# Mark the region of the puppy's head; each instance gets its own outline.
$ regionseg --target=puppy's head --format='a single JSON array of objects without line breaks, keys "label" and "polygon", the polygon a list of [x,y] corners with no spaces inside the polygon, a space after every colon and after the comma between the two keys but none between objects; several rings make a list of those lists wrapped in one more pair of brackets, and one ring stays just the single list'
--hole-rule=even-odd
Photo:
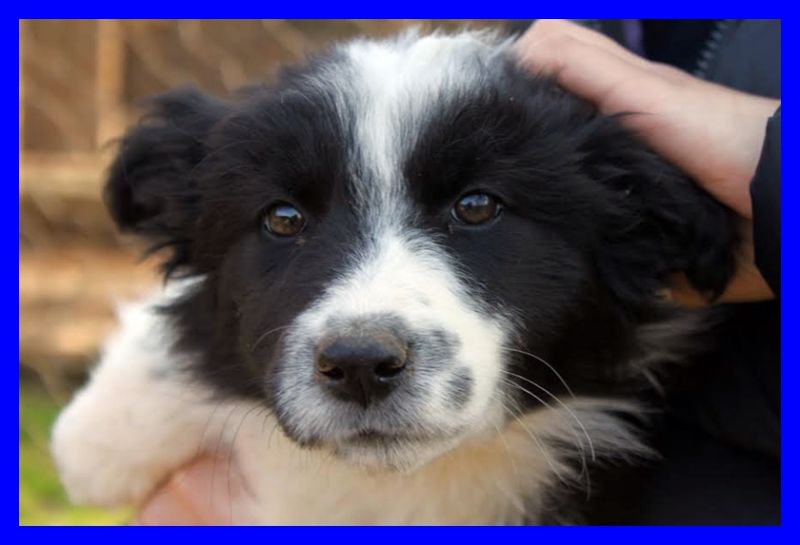
[{"label": "puppy's head", "polygon": [[732,269],[732,224],[722,208],[627,134],[614,119],[605,118],[546,79],[531,77],[514,64],[507,43],[479,33],[452,36],[404,37],[391,42],[351,42],[284,74],[275,86],[252,88],[232,101],[218,101],[191,90],[180,90],[155,98],[151,114],[125,137],[105,191],[117,224],[172,250],[166,269],[202,278],[193,290],[173,306],[184,349],[198,355],[193,370],[224,393],[258,396],[273,409],[286,433],[301,444],[322,446],[357,464],[411,469],[479,434],[494,433],[521,412],[540,409],[566,390],[591,395],[613,392],[641,352],[640,327],[669,316],[656,308],[655,296],[666,274],[684,270],[697,287],[716,293],[723,288]]}]

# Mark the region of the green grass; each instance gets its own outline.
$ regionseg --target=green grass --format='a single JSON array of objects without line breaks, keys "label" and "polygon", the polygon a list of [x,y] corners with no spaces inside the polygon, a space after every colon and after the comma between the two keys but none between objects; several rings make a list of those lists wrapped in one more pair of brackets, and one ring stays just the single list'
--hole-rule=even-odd
[{"label": "green grass", "polygon": [[19,488],[19,525],[113,525],[124,524],[131,519],[131,511],[127,509],[119,510],[108,510],[71,505],[59,481],[55,468],[48,451],[48,437],[51,426],[60,408],[43,390],[36,386],[20,386],[20,435],[19,458],[20,483]]}]

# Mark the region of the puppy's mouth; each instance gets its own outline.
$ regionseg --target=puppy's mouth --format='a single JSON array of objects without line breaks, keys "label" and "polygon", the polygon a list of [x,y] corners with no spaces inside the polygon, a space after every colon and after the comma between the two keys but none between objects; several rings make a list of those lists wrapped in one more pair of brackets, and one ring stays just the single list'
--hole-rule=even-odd
[{"label": "puppy's mouth", "polygon": [[334,456],[348,463],[367,469],[406,472],[413,471],[454,446],[459,442],[455,435],[445,434],[427,435],[416,433],[401,433],[389,432],[373,429],[365,429],[328,443]]},{"label": "puppy's mouth", "polygon": [[364,429],[337,439],[331,443],[336,447],[353,447],[365,449],[374,448],[379,449],[391,445],[399,445],[411,443],[423,442],[432,438],[403,433],[389,432],[376,429]]},{"label": "puppy's mouth", "polygon": [[364,447],[381,447],[387,445],[395,445],[417,443],[423,443],[429,441],[433,441],[439,438],[430,435],[403,433],[387,432],[375,429],[368,429],[359,431],[340,440],[336,443]]},{"label": "puppy's mouth", "polygon": [[403,436],[383,432],[376,430],[365,430],[356,433],[347,439],[346,442],[354,444],[366,445],[377,444],[402,440]]}]

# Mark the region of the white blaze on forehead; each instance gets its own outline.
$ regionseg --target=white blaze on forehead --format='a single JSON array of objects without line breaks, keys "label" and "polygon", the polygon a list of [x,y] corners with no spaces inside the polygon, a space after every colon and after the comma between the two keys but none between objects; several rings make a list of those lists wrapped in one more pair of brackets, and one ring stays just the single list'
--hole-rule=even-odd
[{"label": "white blaze on forehead", "polygon": [[476,88],[487,78],[486,70],[499,64],[496,57],[504,53],[511,41],[500,41],[495,34],[488,32],[467,32],[449,36],[435,34],[419,38],[415,32],[410,32],[393,41],[356,41],[345,46],[344,50],[354,81],[350,82],[355,92],[355,143],[365,178],[353,180],[361,199],[385,209],[387,205],[397,208],[399,197],[403,193],[402,162],[414,146],[418,134],[424,129],[426,118],[441,98],[454,93],[463,93]]}]

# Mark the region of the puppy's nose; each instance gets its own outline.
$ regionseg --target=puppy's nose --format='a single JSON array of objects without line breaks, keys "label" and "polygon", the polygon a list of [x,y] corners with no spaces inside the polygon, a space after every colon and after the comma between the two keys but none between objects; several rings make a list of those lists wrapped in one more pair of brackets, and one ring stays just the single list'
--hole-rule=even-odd
[{"label": "puppy's nose", "polygon": [[357,402],[364,407],[387,396],[399,381],[407,366],[407,345],[394,334],[381,333],[364,336],[339,336],[321,341],[316,352],[315,366],[319,377],[330,390],[339,398]]}]

